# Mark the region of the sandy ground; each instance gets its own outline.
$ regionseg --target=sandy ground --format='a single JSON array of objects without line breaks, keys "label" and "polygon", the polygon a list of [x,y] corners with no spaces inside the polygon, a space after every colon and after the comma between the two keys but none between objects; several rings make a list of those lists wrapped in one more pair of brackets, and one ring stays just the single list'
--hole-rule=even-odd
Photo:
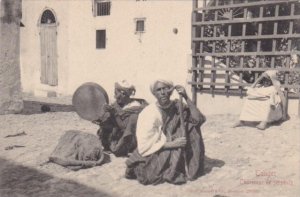
[{"label": "sandy ground", "polygon": [[[48,157],[57,144],[59,138],[66,130],[75,129],[96,134],[97,126],[87,121],[80,119],[75,112],[50,112],[41,114],[23,115],[4,115],[0,117],[0,197],[7,197],[40,197],[61,196],[84,197],[94,196],[100,197],[104,196],[121,197],[131,196],[156,197],[175,196],[188,197],[192,196],[223,197],[245,196],[278,197],[295,197],[300,195],[300,169],[300,119],[295,116],[280,125],[274,126],[262,131],[252,127],[230,128],[238,116],[228,114],[207,116],[207,121],[202,127],[206,150],[206,174],[195,181],[179,186],[168,184],[163,184],[156,186],[142,186],[134,180],[124,179],[125,163],[126,158],[119,158],[111,157],[111,162],[98,167],[76,171],[71,171],[55,164],[47,163]],[[26,135],[4,138],[10,134],[14,134],[25,131]],[[4,148],[15,145],[24,146],[6,150]]]}]

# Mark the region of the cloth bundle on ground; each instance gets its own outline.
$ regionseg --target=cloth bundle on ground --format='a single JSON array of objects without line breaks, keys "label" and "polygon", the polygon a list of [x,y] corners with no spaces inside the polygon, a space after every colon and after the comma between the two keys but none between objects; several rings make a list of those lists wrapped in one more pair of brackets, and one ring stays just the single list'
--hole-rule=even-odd
[{"label": "cloth bundle on ground", "polygon": [[80,131],[76,130],[70,130],[65,132],[65,133],[60,139],[55,149],[49,158],[49,161],[63,166],[73,170],[78,170],[83,168],[87,168],[103,164],[106,160],[107,155],[104,155],[101,142],[97,136]]}]

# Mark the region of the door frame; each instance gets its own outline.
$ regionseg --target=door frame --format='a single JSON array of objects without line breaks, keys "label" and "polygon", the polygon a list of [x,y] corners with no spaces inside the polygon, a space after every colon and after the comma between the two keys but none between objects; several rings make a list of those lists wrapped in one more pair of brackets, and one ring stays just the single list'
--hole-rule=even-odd
[{"label": "door frame", "polygon": [[[57,16],[55,12],[52,8],[46,7],[42,10],[42,11],[40,15],[38,20],[37,25],[39,29],[39,44],[40,42],[39,49],[40,65],[38,71],[39,71],[38,74],[39,78],[38,80],[40,84],[53,87],[57,87],[58,86],[58,82],[54,85],[52,85],[47,82],[48,83],[44,83],[41,81],[42,71],[42,58],[41,51],[42,53],[41,42],[41,29],[46,26],[49,27],[56,27],[56,35],[57,33],[57,29],[59,25],[59,23],[57,19]],[[47,24],[43,23],[42,22],[42,17],[45,12],[45,11],[49,10],[49,11],[53,14],[55,22]],[[57,36],[56,38],[56,60],[57,72],[56,70],[57,80],[58,80],[59,73],[58,72],[58,57]]]}]

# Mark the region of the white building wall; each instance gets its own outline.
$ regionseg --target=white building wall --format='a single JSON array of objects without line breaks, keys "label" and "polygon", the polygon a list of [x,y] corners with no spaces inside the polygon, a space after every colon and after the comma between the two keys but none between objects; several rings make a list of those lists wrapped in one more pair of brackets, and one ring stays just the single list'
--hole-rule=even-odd
[{"label": "white building wall", "polygon": [[[92,10],[92,0],[23,0],[23,14],[22,21],[25,27],[21,28],[21,67],[23,92],[46,96],[48,91],[56,91],[59,95],[72,95],[76,88],[85,82],[92,81],[98,83],[106,89],[111,100],[113,100],[113,90],[115,81],[126,79],[135,84],[137,89],[136,97],[144,98],[151,102],[155,100],[149,90],[149,85],[154,79],[161,78],[171,79],[177,84],[183,84],[191,96],[190,87],[186,82],[189,77],[187,70],[191,65],[190,57],[192,0],[173,1],[155,0],[140,1],[132,0],[112,0],[111,15],[94,17]],[[40,46],[38,20],[43,10],[47,7],[53,9],[59,23],[58,30],[58,63],[59,79],[57,88],[40,84]],[[212,96],[208,94],[198,94],[198,107],[206,114],[222,114],[226,113],[239,114],[243,103],[241,98],[234,96]],[[96,29],[106,29],[107,40],[106,49],[96,49]],[[135,18],[146,18],[144,34],[135,34]],[[297,114],[298,100],[290,100],[289,105],[289,114]],[[178,34],[173,33],[174,28],[178,28]],[[202,5],[201,0],[198,5]]]},{"label": "white building wall", "polygon": [[[49,90],[54,90],[60,95],[71,95],[80,84],[89,81],[97,82],[107,90],[109,97],[113,99],[113,88],[114,82],[123,79],[127,79],[133,82],[137,88],[137,97],[143,97],[149,100],[154,99],[149,90],[149,85],[155,78],[167,78],[172,80],[176,83],[185,84],[187,76],[187,70],[188,56],[191,52],[190,45],[191,37],[191,21],[192,1],[155,1],[151,0],[145,1],[128,0],[124,1],[112,0],[111,15],[94,17],[92,11],[92,0],[76,0],[72,1],[66,0],[23,0],[23,22],[25,26],[22,30],[21,54],[22,58],[22,82],[24,91],[42,95]],[[59,85],[55,88],[40,84],[40,46],[38,20],[45,7],[53,9],[59,22],[58,31],[58,55]],[[106,49],[96,49],[96,29],[106,29],[107,40]],[[140,35],[135,33],[135,18],[146,17],[145,28],[146,32]],[[173,28],[178,28],[178,33],[174,35]]]},{"label": "white building wall", "polygon": [[[37,0],[23,0],[22,17],[22,21],[25,26],[21,28],[21,68],[22,76],[21,74],[23,91],[27,93],[38,95],[46,96],[48,91],[54,91],[60,94],[65,94],[68,80],[68,60],[69,24],[68,25],[69,17],[69,3],[72,1],[63,0],[59,1],[55,0],[35,1]],[[41,15],[46,8],[53,10],[58,22],[57,31],[57,41],[58,63],[58,76],[59,80],[57,88],[41,84],[40,81],[41,60],[40,45],[40,38],[39,34],[40,32],[39,21]]]}]

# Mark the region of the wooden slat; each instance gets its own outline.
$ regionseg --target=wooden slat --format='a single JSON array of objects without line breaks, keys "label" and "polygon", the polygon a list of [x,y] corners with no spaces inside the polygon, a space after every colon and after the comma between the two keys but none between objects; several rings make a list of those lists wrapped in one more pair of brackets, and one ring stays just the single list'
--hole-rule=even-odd
[{"label": "wooden slat", "polygon": [[[295,4],[293,2],[291,5],[291,11],[290,15],[293,16],[295,11]],[[298,0],[298,2],[299,2],[299,1]]]},{"label": "wooden slat", "polygon": [[[262,23],[259,23],[258,28],[258,37],[261,37],[262,31]],[[261,50],[261,40],[258,40],[257,43],[257,50],[256,50],[259,54]],[[259,63],[258,61],[258,65],[259,67]]]},{"label": "wooden slat", "polygon": [[[268,68],[245,68],[245,67],[241,69],[242,68],[236,67],[230,68],[220,67],[216,67],[212,68],[204,67],[200,68],[196,67],[193,67],[189,70],[204,70],[202,71],[209,70],[226,71],[237,71],[235,72],[242,71],[250,71],[263,72],[267,70],[271,70]],[[291,69],[288,67],[279,67],[275,69],[275,70],[283,72],[300,72],[300,68],[295,68]]]},{"label": "wooden slat", "polygon": [[[231,41],[229,40],[225,41],[227,42],[226,51],[227,53],[231,53],[230,52]],[[230,83],[229,71],[227,70],[225,71],[226,73],[225,83]],[[228,25],[228,36],[231,36],[232,34],[232,25]],[[227,68],[231,67],[229,66],[230,62],[229,56],[226,56],[226,68]],[[228,92],[230,86],[225,86],[226,92],[227,93],[226,95],[228,98],[229,94],[229,90]]]},{"label": "wooden slat", "polygon": [[[256,69],[259,68],[260,58],[260,56],[256,56],[256,62],[254,63],[256,63],[255,67]],[[255,82],[257,80],[259,76],[257,72],[255,72]]]},{"label": "wooden slat", "polygon": [[[294,33],[296,34],[286,34],[268,35],[263,35],[259,36],[255,35],[256,36],[251,35],[247,35],[243,37],[244,36],[237,36],[219,37],[195,37],[191,40],[196,41],[211,41],[228,40],[254,40],[271,39],[275,38],[278,39],[296,38],[300,38],[300,34],[298,33],[299,34]],[[201,26],[201,28],[203,27],[205,26]],[[277,22],[274,23],[277,24]],[[201,35],[203,35],[202,33]]]},{"label": "wooden slat", "polygon": [[[262,34],[262,23],[259,23],[258,28],[258,36],[256,37],[264,37],[260,34]],[[261,39],[257,40],[257,48],[256,50],[259,54],[261,50],[261,40],[259,40]],[[260,56],[256,55],[256,68],[259,68],[260,60]],[[258,77],[258,73],[255,74],[255,79],[259,78]]]},{"label": "wooden slat", "polygon": [[[199,61],[199,67],[202,68],[204,67],[205,63],[205,57],[202,56],[200,57],[199,58],[200,63]],[[203,82],[203,77],[204,71],[202,70],[200,70],[199,77],[200,75],[199,81],[202,82]],[[203,52],[203,43],[200,43],[200,53]],[[202,88],[202,86],[199,87]]]},{"label": "wooden slat", "polygon": [[216,7],[217,6],[219,5],[219,0],[215,0]]},{"label": "wooden slat", "polygon": [[50,44],[49,46],[50,50],[50,58],[49,63],[50,61],[48,77],[49,81],[49,85],[53,86],[57,86],[58,84],[58,73],[57,56],[57,36],[56,27],[52,27],[48,30],[50,30],[49,34]]},{"label": "wooden slat", "polygon": [[49,49],[46,47],[47,40],[46,42],[46,28],[42,26],[41,25],[40,34],[40,39],[41,55],[41,73],[40,80],[42,84],[47,84],[46,72],[47,64],[47,51],[45,50]]},{"label": "wooden slat", "polygon": [[[243,23],[242,28],[242,36],[245,37],[246,33],[246,23]],[[245,41],[243,38],[241,48],[241,53],[245,53]],[[243,16],[244,20],[247,20],[247,14],[248,10],[246,7],[243,11]],[[240,59],[240,68],[243,69],[244,61],[244,56],[241,56]],[[243,72],[240,72],[239,75],[239,82],[242,83],[243,81]],[[242,86],[239,86],[240,92],[240,96],[242,96]]]},{"label": "wooden slat", "polygon": [[[224,79],[226,78],[226,74],[216,74],[216,78],[221,79],[219,78]],[[204,73],[203,76],[205,78],[211,78],[211,74],[209,73]],[[226,83],[228,83],[227,81]]]},{"label": "wooden slat", "polygon": [[[216,79],[216,70],[212,70],[211,73],[211,77],[210,79],[212,84],[214,84]],[[213,29],[213,37],[214,37],[218,36],[216,35],[217,31],[217,26],[214,26]],[[212,53],[215,53],[216,51],[216,42],[213,42]],[[213,55],[212,57],[212,66],[214,69],[215,65],[216,59]],[[210,86],[211,92],[211,94],[214,95],[214,90],[215,86],[213,85]],[[214,14],[214,20],[217,20],[218,18],[218,14],[217,10]],[[218,1],[215,2],[218,4]]]},{"label": "wooden slat", "polygon": [[[240,95],[240,91],[236,89],[229,89],[228,92],[231,95]],[[226,94],[226,91],[223,89],[217,89],[216,87],[215,92],[215,94],[218,95],[222,95]],[[289,99],[298,99],[299,97],[299,95],[295,94],[289,93]],[[210,91],[209,89],[204,89],[200,91],[197,92],[202,93],[208,93],[209,95]],[[243,94],[246,95],[246,90],[243,90]]]},{"label": "wooden slat", "polygon": [[[276,45],[277,43],[276,38],[273,38],[277,35],[278,31],[278,23],[276,20],[274,23],[273,32],[272,49],[273,54],[276,50]],[[279,13],[279,5],[276,5],[275,10],[275,14],[274,16],[275,18],[278,17]],[[273,55],[271,58],[271,67],[274,68],[275,64],[275,58]]]},{"label": "wooden slat", "polygon": [[[207,2],[206,0],[203,0],[203,7],[201,8],[206,8]],[[197,10],[198,8],[198,6],[193,6],[194,10]],[[197,1],[198,0],[193,0],[193,2]]]},{"label": "wooden slat", "polygon": [[[204,86],[212,86],[210,85],[219,86],[229,86],[233,87],[235,86],[248,87],[252,85],[253,84],[245,83],[222,83],[218,82],[214,83],[206,82],[188,82],[189,84],[194,85],[198,85],[200,84]],[[294,88],[296,87],[293,85],[286,84],[282,84],[281,87],[289,89]]]},{"label": "wooden slat", "polygon": [[[192,65],[193,67],[197,67],[197,57],[194,56],[196,52],[196,43],[192,42]],[[197,88],[194,84],[194,86],[192,86],[192,100],[195,105],[197,104]],[[198,75],[198,71],[196,70],[195,69],[192,73],[192,81],[197,82]],[[192,26],[192,37],[196,35],[196,27]],[[193,22],[196,21],[196,17],[197,13],[193,12],[192,15],[192,20]],[[198,1],[194,0],[193,1],[193,8],[197,8],[198,6]],[[202,28],[200,29],[202,30]],[[204,32],[200,32],[202,33]],[[204,34],[200,34],[202,35]]]},{"label": "wooden slat", "polygon": [[[226,92],[224,89],[216,89],[215,92],[216,95],[222,95],[226,94],[224,95],[229,94],[235,96],[239,96],[240,94],[240,90],[236,90],[230,89]],[[202,94],[203,93],[210,94],[210,93],[207,89],[203,89],[200,93]],[[246,95],[246,90],[242,90],[242,93],[245,97]]]},{"label": "wooden slat", "polygon": [[204,86],[209,86],[213,85],[218,86],[238,86],[247,87],[251,86],[251,84],[245,83],[225,83],[217,82],[213,83],[209,82],[189,82],[189,84],[194,85],[198,85],[200,84]]},{"label": "wooden slat", "polygon": [[224,56],[258,56],[256,55],[263,56],[273,56],[271,55],[278,56],[290,56],[292,54],[299,54],[300,56],[300,52],[292,52],[292,53],[289,51],[276,51],[275,53],[271,52],[246,52],[242,53],[240,52],[230,53],[226,53],[220,52],[222,53],[210,53],[206,52],[200,53],[196,53],[196,56],[215,56],[219,57]]},{"label": "wooden slat", "polygon": [[283,21],[296,20],[300,19],[300,15],[295,15],[293,16],[281,16],[274,18],[276,17],[270,17],[256,18],[248,19],[245,21],[244,19],[236,18],[235,18],[231,20],[227,20],[213,21],[195,22],[192,23],[193,26],[208,25],[226,24],[231,24],[246,23],[263,22],[279,21]]}]

